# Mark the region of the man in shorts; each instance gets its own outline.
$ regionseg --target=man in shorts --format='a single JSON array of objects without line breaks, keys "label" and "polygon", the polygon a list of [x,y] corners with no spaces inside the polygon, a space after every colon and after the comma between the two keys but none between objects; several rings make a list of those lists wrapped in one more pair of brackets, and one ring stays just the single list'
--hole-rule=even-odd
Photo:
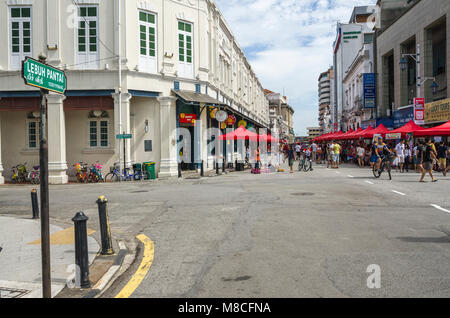
[{"label": "man in shorts", "polygon": [[300,158],[301,152],[301,145],[297,143],[295,146],[295,151],[297,155],[297,158]]},{"label": "man in shorts", "polygon": [[440,171],[442,171],[445,177],[446,174],[447,166],[447,158],[448,148],[443,141],[441,141],[438,146],[437,149],[437,157],[439,165]]}]

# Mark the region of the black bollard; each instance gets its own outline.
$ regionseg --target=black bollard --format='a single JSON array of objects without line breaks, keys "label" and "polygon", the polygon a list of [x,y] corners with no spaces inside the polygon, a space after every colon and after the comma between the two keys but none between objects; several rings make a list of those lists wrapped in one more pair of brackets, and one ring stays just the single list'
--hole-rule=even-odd
[{"label": "black bollard", "polygon": [[76,275],[76,285],[82,288],[90,288],[91,284],[89,278],[89,264],[88,253],[87,230],[87,223],[88,217],[82,212],[78,212],[72,220],[75,226],[75,253]]},{"label": "black bollard", "polygon": [[226,169],[225,165],[225,161],[223,161],[222,164],[222,171],[224,174]]},{"label": "black bollard", "polygon": [[31,218],[35,219],[39,219],[39,207],[37,191],[36,189],[32,189],[31,192],[32,213],[33,217]]},{"label": "black bollard", "polygon": [[201,177],[204,177],[204,162],[202,159],[201,166]]},{"label": "black bollard", "polygon": [[113,255],[114,253],[112,242],[110,227],[109,218],[107,207],[108,200],[104,196],[100,196],[97,201],[99,214],[100,229],[101,235],[101,240],[102,246],[101,255]]},{"label": "black bollard", "polygon": [[219,164],[220,163],[216,162],[216,174],[219,175]]},{"label": "black bollard", "polygon": [[178,166],[178,178],[182,178],[182,174],[181,163],[179,163]]}]

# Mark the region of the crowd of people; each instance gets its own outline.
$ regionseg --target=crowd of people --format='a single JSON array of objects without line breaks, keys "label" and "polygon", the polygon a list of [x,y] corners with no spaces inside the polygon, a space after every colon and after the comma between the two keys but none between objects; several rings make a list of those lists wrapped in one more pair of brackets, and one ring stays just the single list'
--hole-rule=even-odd
[{"label": "crowd of people", "polygon": [[361,168],[367,167],[379,169],[383,158],[389,155],[389,161],[393,169],[402,173],[412,171],[421,173],[420,182],[424,182],[425,174],[429,174],[433,182],[437,181],[433,174],[433,171],[442,173],[445,177],[450,170],[450,146],[443,141],[435,142],[432,138],[419,139],[414,141],[410,140],[390,141],[385,142],[382,137],[375,137],[372,142],[360,141],[336,141],[288,144],[281,145],[285,161],[287,158],[292,174],[294,162],[303,156],[310,157],[317,164],[327,163],[327,168],[338,169],[342,163],[353,163]]}]

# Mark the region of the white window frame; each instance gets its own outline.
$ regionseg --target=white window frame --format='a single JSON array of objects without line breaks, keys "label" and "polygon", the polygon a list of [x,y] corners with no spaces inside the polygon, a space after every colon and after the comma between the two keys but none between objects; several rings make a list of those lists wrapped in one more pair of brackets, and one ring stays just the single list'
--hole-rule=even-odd
[{"label": "white window frame", "polygon": [[[111,135],[110,137],[111,132],[110,125],[111,127],[110,120],[107,118],[88,118],[87,125],[87,139],[88,149],[107,149],[111,148]],[[96,142],[97,140],[97,146],[91,146],[91,134],[90,130],[91,128],[90,123],[92,122],[96,122],[97,124],[96,129],[97,127],[97,134],[96,132],[97,137]],[[101,142],[101,122],[107,122],[107,145],[102,147]]]},{"label": "white window frame", "polygon": [[[27,119],[26,122],[26,141],[25,139],[26,145],[26,149],[31,150],[38,150],[40,147],[40,119],[38,118],[36,119]],[[30,123],[32,123],[32,122],[36,124],[36,145],[35,147],[31,147],[30,144]]]},{"label": "white window frame", "polygon": [[[139,61],[139,71],[156,74],[158,71],[158,26],[157,28],[158,22],[158,17],[157,13],[148,10],[138,9],[138,39]],[[155,57],[149,55],[150,48],[149,45],[149,39],[150,35],[149,31],[149,27],[153,27],[155,30]],[[140,36],[141,32],[141,26],[145,26],[146,30],[146,55],[141,55],[141,40]],[[155,18],[155,23],[145,22],[140,20],[140,12],[147,14],[153,15]]]},{"label": "white window frame", "polygon": [[[75,35],[76,69],[98,69],[100,64],[99,61],[100,52],[99,39],[99,5],[80,5],[77,9],[76,22]],[[95,44],[97,49],[95,53],[90,51],[90,45],[94,43],[90,43],[90,33],[89,35],[90,28],[87,28],[87,23],[96,21],[96,42]],[[86,26],[85,31],[86,31],[85,36],[86,40],[84,44],[86,47],[86,52],[79,52],[79,26],[80,22],[85,22]],[[88,17],[90,16],[83,17],[79,15],[82,7],[88,9],[93,7],[97,8],[95,17]]]},{"label": "white window frame", "polygon": [[[22,67],[22,62],[27,56],[32,57],[33,55],[33,7],[29,5],[24,6],[8,6],[8,17],[9,27],[8,25],[9,33],[8,39],[10,58],[10,70],[20,70]],[[12,41],[12,22],[19,22],[19,52],[13,52],[12,47],[13,46]],[[30,52],[25,53],[23,50],[24,49],[23,36],[23,22],[30,22]],[[24,17],[17,18],[13,18],[11,13],[12,9],[21,9],[24,8],[30,8],[30,17],[22,18]]]},{"label": "white window frame", "polygon": [[[176,27],[177,29],[177,45],[178,51],[177,49],[178,63],[178,76],[182,78],[187,78],[191,79],[194,78],[194,46],[195,48],[194,41],[194,24],[191,22],[178,19]],[[192,53],[191,58],[191,62],[187,62],[186,56],[187,50],[187,36],[191,36],[191,49]],[[179,44],[180,40],[179,38],[180,34],[184,36],[184,48],[183,46],[185,61],[180,61],[180,50],[181,48]],[[191,27],[191,32],[179,30],[179,21],[185,24],[189,24]]]}]

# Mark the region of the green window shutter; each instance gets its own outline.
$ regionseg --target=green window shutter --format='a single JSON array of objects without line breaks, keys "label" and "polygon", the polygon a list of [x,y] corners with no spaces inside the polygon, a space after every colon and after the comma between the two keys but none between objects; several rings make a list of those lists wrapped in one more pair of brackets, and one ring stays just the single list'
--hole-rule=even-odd
[{"label": "green window shutter", "polygon": [[14,18],[19,18],[21,15],[20,8],[11,8],[11,17]]},{"label": "green window shutter", "polygon": [[31,9],[29,8],[21,8],[21,16],[24,17],[31,17]]},{"label": "green window shutter", "polygon": [[185,29],[185,24],[184,23],[179,21],[178,24],[178,28],[180,31],[184,31]]},{"label": "green window shutter", "polygon": [[185,24],[185,31],[191,33],[191,29],[192,25],[190,24]]},{"label": "green window shutter", "polygon": [[147,21],[147,17],[146,13],[145,13],[141,11],[139,13],[139,20],[143,22],[146,22]]}]

